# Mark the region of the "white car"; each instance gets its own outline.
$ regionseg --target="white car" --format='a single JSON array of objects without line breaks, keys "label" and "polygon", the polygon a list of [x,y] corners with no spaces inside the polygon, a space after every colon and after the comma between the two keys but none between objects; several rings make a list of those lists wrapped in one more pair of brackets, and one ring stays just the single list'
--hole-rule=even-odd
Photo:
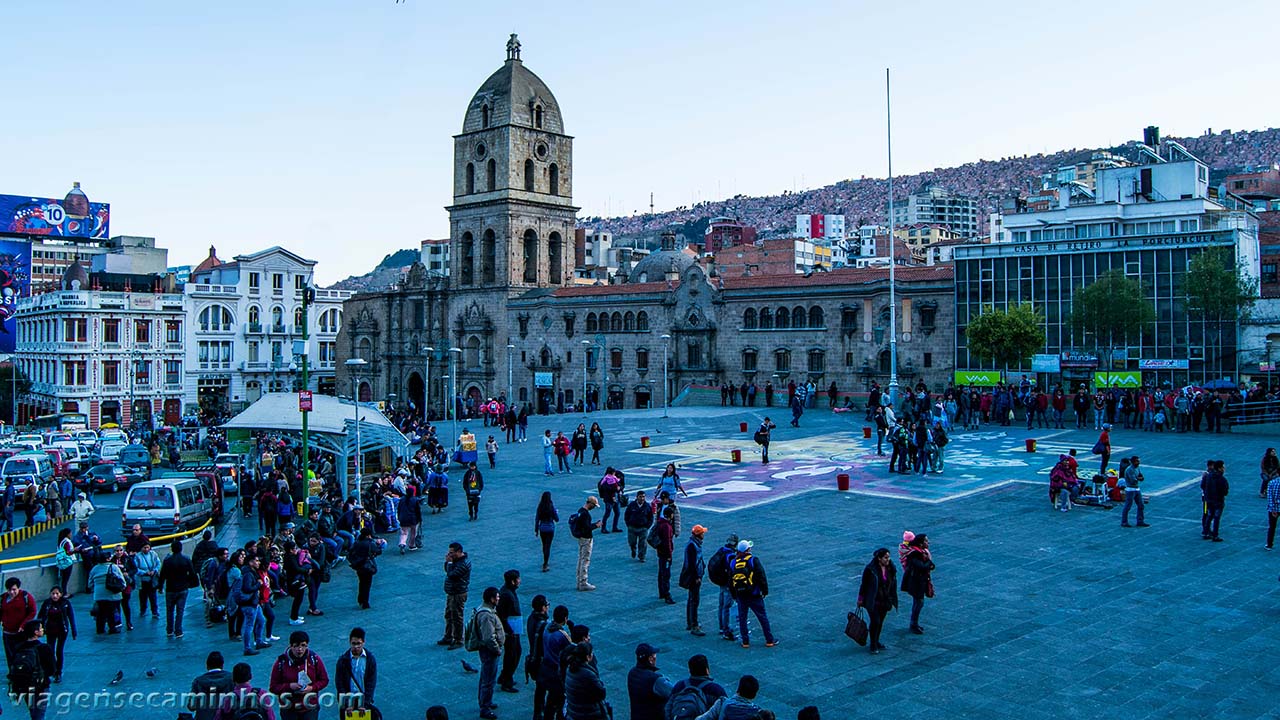
[{"label": "white car", "polygon": [[44,443],[42,435],[36,434],[20,434],[13,440],[13,444],[18,444],[23,445],[35,450],[41,450]]},{"label": "white car", "polygon": [[94,431],[85,429],[86,430],[79,430],[74,432],[74,437],[77,442],[83,445],[86,444],[93,447],[99,440],[98,434]]}]

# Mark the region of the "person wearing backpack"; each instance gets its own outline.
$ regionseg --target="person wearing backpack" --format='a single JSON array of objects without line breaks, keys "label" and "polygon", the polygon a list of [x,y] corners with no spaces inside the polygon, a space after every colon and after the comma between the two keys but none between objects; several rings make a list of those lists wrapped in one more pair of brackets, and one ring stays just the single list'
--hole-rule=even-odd
[{"label": "person wearing backpack", "polygon": [[696,720],[755,720],[761,716],[762,710],[754,701],[759,691],[759,682],[753,675],[744,675],[740,678],[735,694],[730,697],[724,697],[717,699],[707,711],[697,716]]},{"label": "person wearing backpack", "polygon": [[701,654],[695,654],[688,659],[690,677],[679,681],[673,686],[664,710],[664,720],[692,720],[708,710],[717,700],[728,697],[726,690],[712,679],[709,672],[709,665],[707,657]]},{"label": "person wearing backpack", "polygon": [[453,542],[449,546],[445,559],[444,568],[445,573],[444,590],[446,594],[445,623],[444,635],[437,645],[447,646],[450,651],[462,647],[464,630],[463,621],[471,573],[471,564],[468,556],[459,542]]},{"label": "person wearing backpack", "polygon": [[269,691],[281,699],[281,720],[318,720],[321,693],[330,683],[325,665],[319,655],[309,649],[309,635],[303,631],[293,631],[289,638],[289,648],[276,659],[270,674]]},{"label": "person wearing backpack", "polygon": [[483,477],[475,462],[470,462],[463,478],[463,486],[466,494],[469,517],[469,521],[478,519],[478,511],[484,487]]},{"label": "person wearing backpack", "polygon": [[234,684],[231,692],[223,696],[221,703],[213,716],[213,720],[276,720],[275,707],[277,703],[275,698],[264,689],[253,687],[251,666],[247,663],[241,662],[234,666],[231,673],[232,680]]},{"label": "person wearing backpack", "polygon": [[626,506],[624,519],[627,529],[631,557],[644,563],[648,547],[645,541],[647,533],[653,522],[654,513],[643,490],[638,490],[632,502]]},{"label": "person wearing backpack", "polygon": [[641,643],[635,648],[636,665],[628,671],[627,682],[631,720],[664,720],[664,709],[672,691],[672,682],[662,674],[657,666],[657,657],[659,649],[647,643]]},{"label": "person wearing backpack", "polygon": [[755,614],[766,640],[766,647],[774,647],[779,643],[772,631],[764,604],[764,599],[769,593],[767,579],[762,563],[750,552],[754,544],[749,540],[742,540],[738,543],[736,553],[730,564],[729,584],[738,606],[740,639],[742,647],[749,648],[748,611]]},{"label": "person wearing backpack", "polygon": [[604,515],[601,521],[601,533],[606,534],[610,532],[607,526],[612,515],[613,521],[613,527],[612,532],[619,532],[618,524],[620,519],[621,513],[617,497],[622,493],[623,483],[619,476],[620,472],[609,466],[598,484],[597,489],[604,507]]},{"label": "person wearing backpack", "polygon": [[45,626],[46,640],[54,650],[56,668],[52,676],[52,682],[60,683],[65,658],[64,649],[68,638],[76,639],[77,635],[73,606],[60,587],[55,585],[50,591],[49,598],[42,603],[37,617]]},{"label": "person wearing backpack", "polygon": [[579,544],[579,551],[576,572],[576,585],[578,591],[593,591],[597,588],[588,582],[589,570],[593,545],[593,536],[594,530],[600,527],[602,523],[598,521],[592,521],[590,511],[599,506],[599,500],[594,496],[589,496],[582,507],[571,516],[568,523],[571,535],[577,539]]},{"label": "person wearing backpack", "polygon": [[10,695],[16,702],[28,704],[31,720],[43,720],[47,712],[48,700],[47,694],[51,678],[55,675],[56,667],[53,649],[42,641],[45,626],[38,620],[30,620],[23,625],[19,640],[15,645],[8,666],[8,675]]},{"label": "person wearing backpack", "polygon": [[736,555],[736,547],[740,539],[732,532],[724,543],[713,555],[707,563],[707,578],[720,589],[718,607],[718,629],[721,637],[727,640],[736,641],[734,629],[736,610],[735,601],[729,585],[729,571],[730,559]]},{"label": "person wearing backpack", "polygon": [[674,535],[674,528],[671,520],[675,512],[669,506],[664,508],[650,532],[650,537],[647,541],[655,548],[658,559],[658,572],[657,581],[659,597],[668,604],[676,604],[670,593],[670,580],[673,555]]},{"label": "person wearing backpack", "polygon": [[945,447],[949,443],[949,438],[941,422],[936,422],[934,428],[932,442],[930,446],[930,453],[929,462],[933,469],[933,473],[940,474],[944,471]]},{"label": "person wearing backpack", "polygon": [[761,448],[761,452],[762,464],[767,464],[769,461],[768,451],[771,440],[771,433],[777,426],[766,416],[754,435],[754,440]]},{"label": "person wearing backpack", "polygon": [[502,623],[496,612],[500,594],[498,588],[490,586],[484,590],[482,596],[483,602],[481,606],[475,609],[464,634],[467,651],[479,652],[481,666],[479,675],[478,698],[480,709],[480,717],[489,720],[496,718],[496,706],[492,701],[498,670],[498,662],[501,657],[506,638]]},{"label": "person wearing backpack", "polygon": [[705,635],[700,626],[698,613],[702,580],[706,565],[702,550],[702,544],[707,528],[701,525],[695,525],[691,531],[691,535],[685,547],[682,567],[678,583],[680,587],[688,591],[686,606],[686,628],[692,635],[700,637]]},{"label": "person wearing backpack", "polygon": [[121,626],[118,618],[124,590],[128,586],[120,566],[113,562],[107,561],[97,563],[90,572],[88,580],[88,587],[93,593],[96,634],[108,633],[119,634]]},{"label": "person wearing backpack", "polygon": [[37,605],[32,594],[21,588],[21,580],[17,577],[8,577],[5,582],[6,592],[0,598],[0,625],[3,629],[3,643],[6,659],[11,661],[13,649],[21,643],[25,625],[37,617]]},{"label": "person wearing backpack", "polygon": [[234,690],[235,684],[232,675],[224,669],[224,657],[219,651],[212,651],[207,656],[205,673],[193,679],[186,706],[194,715],[194,720],[212,720],[223,703],[223,697]]}]

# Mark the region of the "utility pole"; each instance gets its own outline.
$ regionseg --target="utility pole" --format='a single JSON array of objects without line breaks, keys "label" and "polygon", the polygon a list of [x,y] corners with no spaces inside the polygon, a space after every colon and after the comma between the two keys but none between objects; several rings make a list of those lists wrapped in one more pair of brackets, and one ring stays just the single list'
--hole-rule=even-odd
[{"label": "utility pole", "polygon": [[[309,391],[309,306],[315,301],[315,291],[308,278],[302,291],[302,348],[301,371],[302,391]],[[309,460],[309,410],[303,409],[301,413],[302,470],[304,488],[303,495],[304,508],[309,499],[311,490]]]}]

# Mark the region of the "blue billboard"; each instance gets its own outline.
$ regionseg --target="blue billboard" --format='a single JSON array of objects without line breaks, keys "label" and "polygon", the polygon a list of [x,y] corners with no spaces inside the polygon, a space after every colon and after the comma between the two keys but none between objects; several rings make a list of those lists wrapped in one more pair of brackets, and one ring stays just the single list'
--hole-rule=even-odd
[{"label": "blue billboard", "polygon": [[46,236],[69,239],[106,239],[110,237],[109,232],[110,205],[106,203],[90,202],[77,182],[62,200],[57,199],[8,195],[0,195],[0,234]]},{"label": "blue billboard", "polygon": [[18,298],[28,296],[30,292],[30,243],[11,240],[0,239],[0,354],[13,354],[16,349],[17,322],[15,318]]}]

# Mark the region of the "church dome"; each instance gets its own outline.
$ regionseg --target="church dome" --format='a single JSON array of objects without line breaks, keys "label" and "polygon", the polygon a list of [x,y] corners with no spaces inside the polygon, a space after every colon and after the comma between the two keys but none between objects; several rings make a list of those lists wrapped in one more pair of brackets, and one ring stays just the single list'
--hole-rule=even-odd
[{"label": "church dome", "polygon": [[510,124],[536,128],[559,134],[565,133],[558,103],[548,87],[539,77],[525,67],[520,59],[520,43],[513,33],[507,44],[507,61],[483,83],[471,100],[464,119],[463,134]]},{"label": "church dome", "polygon": [[61,287],[64,290],[76,291],[89,289],[89,276],[87,271],[77,258],[68,266],[64,272],[62,280]]},{"label": "church dome", "polygon": [[630,272],[628,276],[628,283],[659,282],[670,278],[679,279],[686,270],[696,264],[696,258],[687,250],[677,247],[675,234],[669,231],[663,233],[661,249],[640,260]]}]

